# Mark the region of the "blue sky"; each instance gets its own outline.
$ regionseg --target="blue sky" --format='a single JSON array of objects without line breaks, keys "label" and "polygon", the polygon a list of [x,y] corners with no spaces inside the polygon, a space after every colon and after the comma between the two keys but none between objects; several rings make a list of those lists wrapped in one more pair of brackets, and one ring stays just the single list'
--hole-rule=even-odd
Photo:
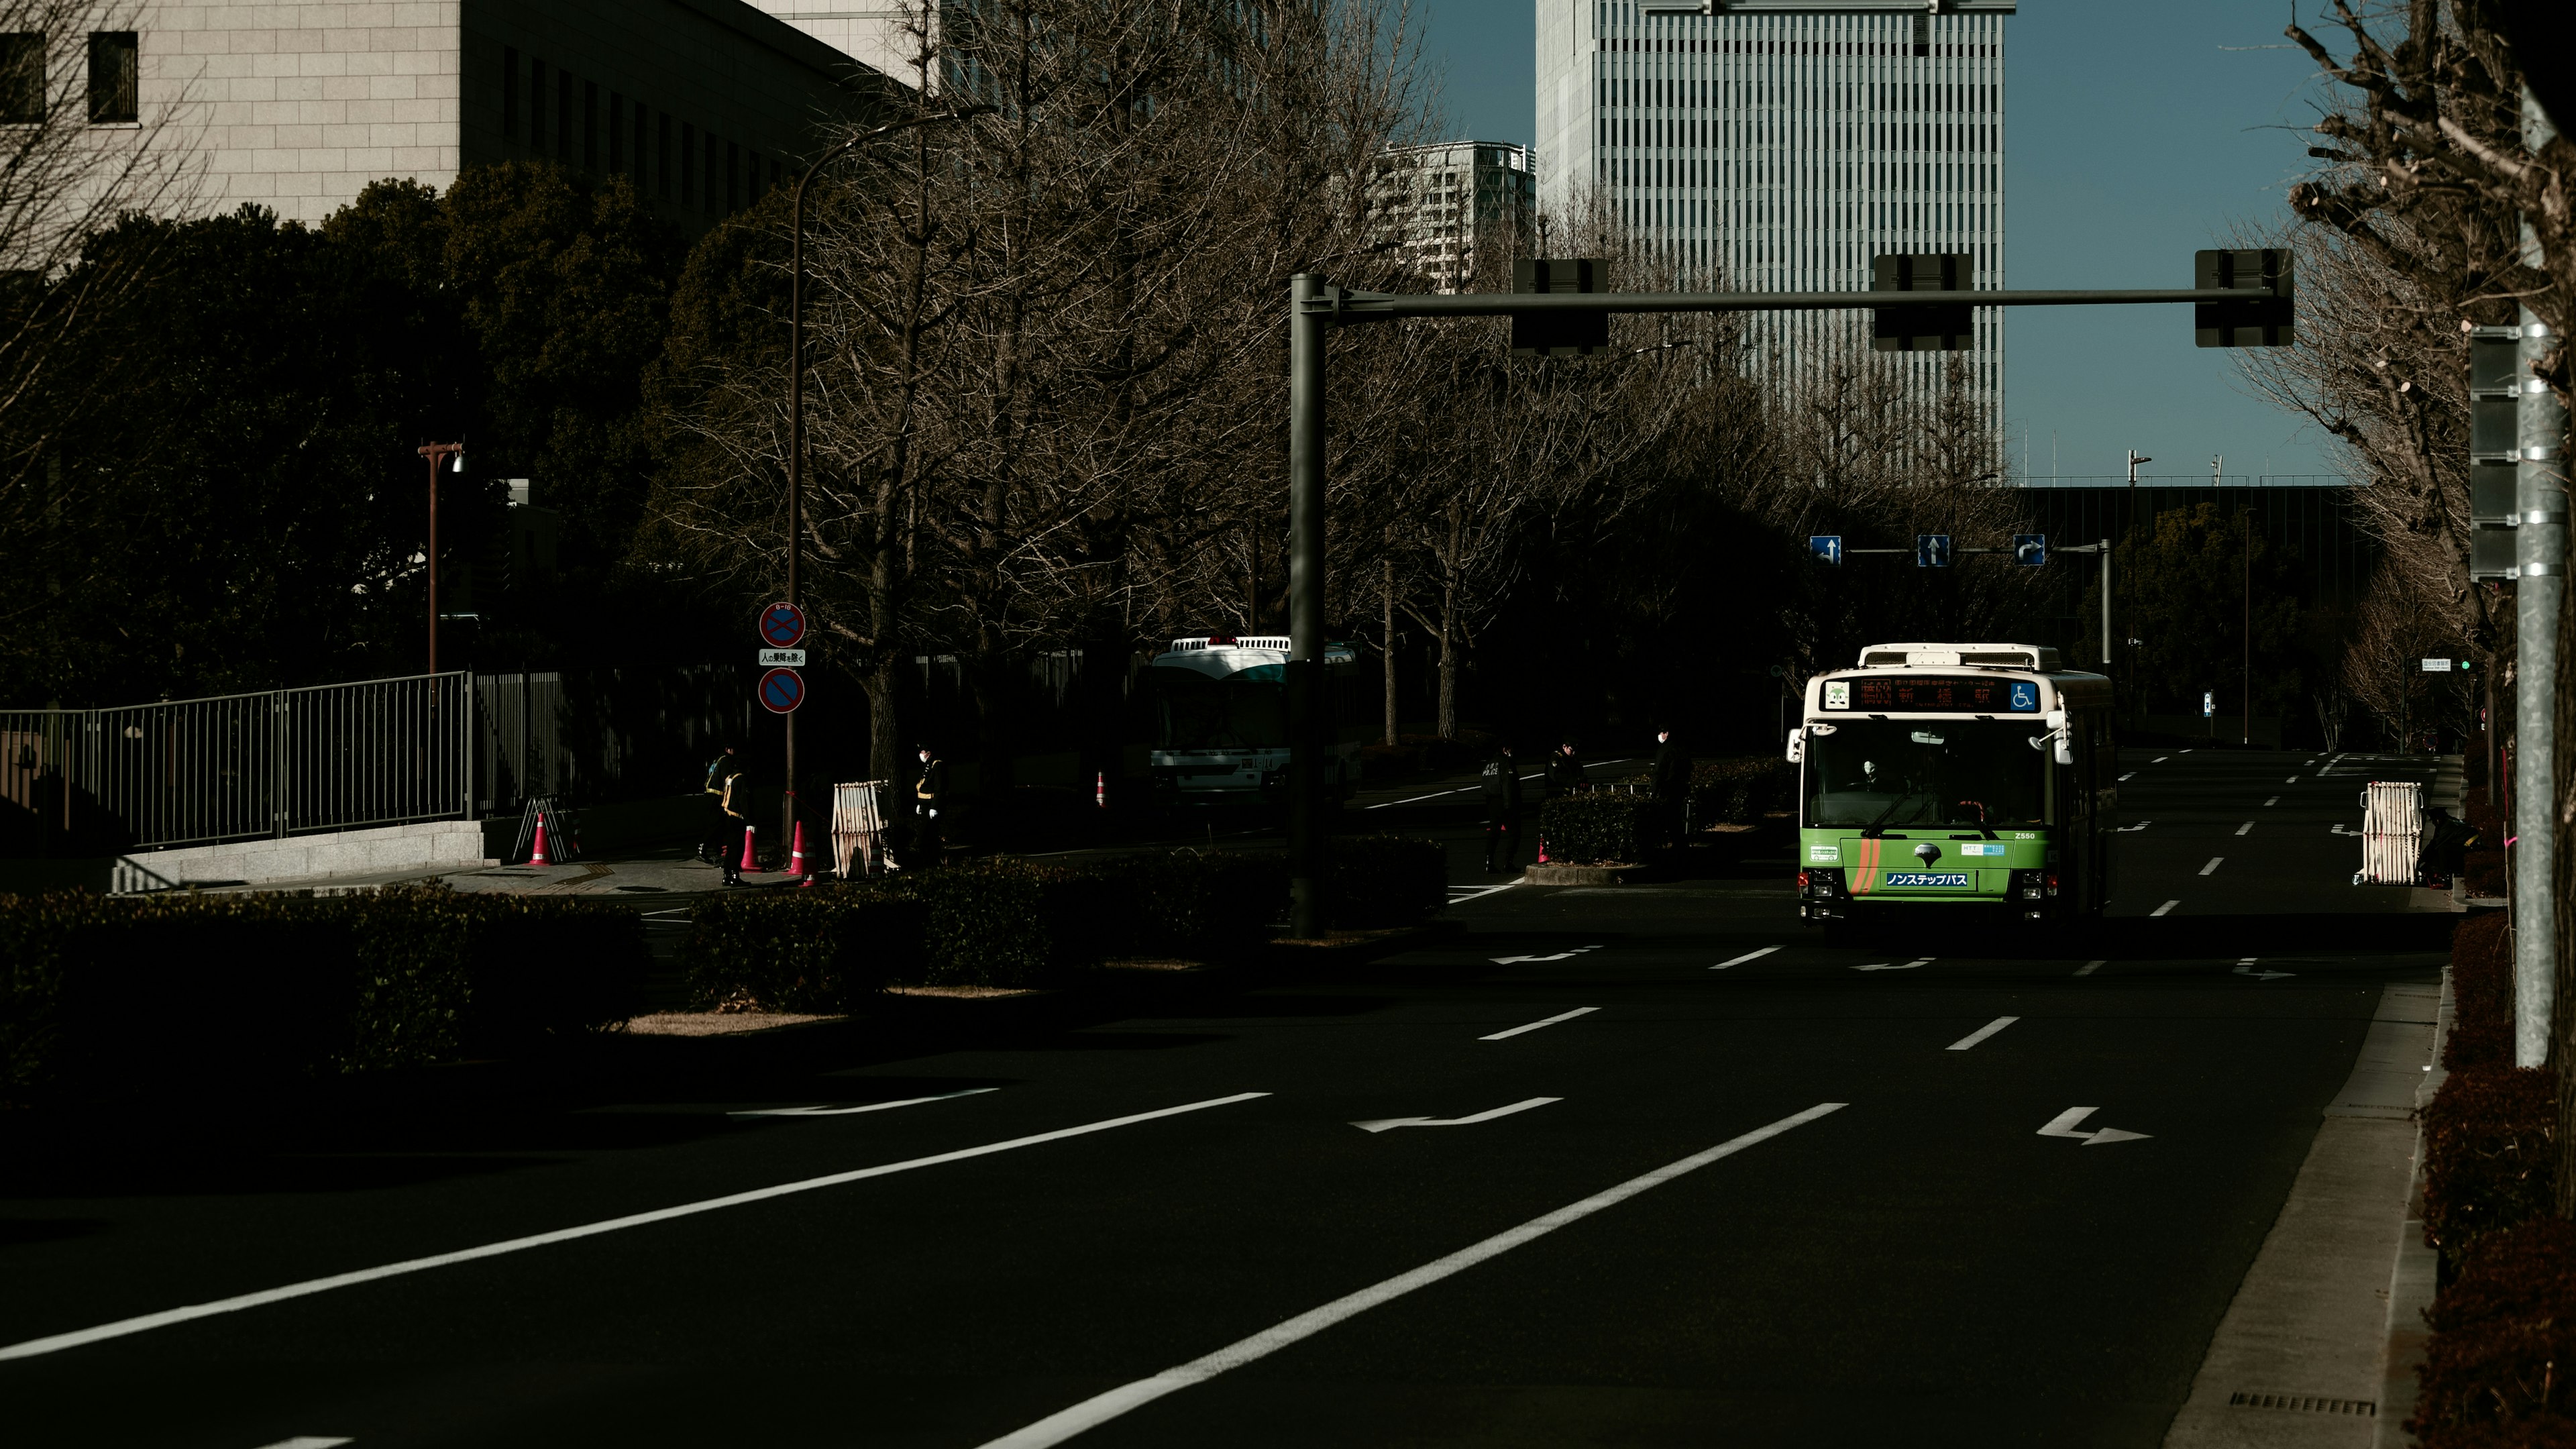
[{"label": "blue sky", "polygon": [[[2025,0],[2007,27],[2007,283],[2019,287],[2189,287],[2192,255],[2239,223],[2278,226],[2287,188],[2307,167],[2304,149],[2321,85],[2306,54],[2284,46],[2289,0]],[[2225,352],[2194,348],[2187,310],[2159,308],[2019,309],[2008,315],[2006,406],[2017,464],[2027,429],[2031,474],[2049,477],[2052,433],[2059,475],[2112,475],[2131,446],[2155,459],[2141,474],[2206,478],[2212,455],[2224,456],[2226,473],[2320,474],[2331,468],[2319,432],[2247,394]],[[1526,143],[1534,139],[1532,0],[1431,0],[1427,52],[1442,72],[1449,135]],[[2302,0],[2300,17],[2314,28],[2318,0]]]}]

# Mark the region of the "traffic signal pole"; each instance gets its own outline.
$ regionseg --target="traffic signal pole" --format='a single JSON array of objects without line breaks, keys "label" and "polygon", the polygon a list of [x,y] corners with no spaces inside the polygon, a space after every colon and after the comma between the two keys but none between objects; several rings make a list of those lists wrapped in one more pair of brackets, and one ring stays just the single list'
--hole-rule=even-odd
[{"label": "traffic signal pole", "polygon": [[1292,937],[1311,940],[1321,935],[1328,916],[1324,753],[1328,738],[1321,660],[1325,639],[1325,396],[1328,382],[1325,348],[1332,327],[1411,318],[1867,310],[1895,307],[1946,307],[2228,304],[2287,300],[2289,278],[2232,288],[2100,290],[2084,289],[1817,292],[1400,294],[1350,291],[1313,274],[1298,274],[1289,285],[1290,648],[1288,674],[1291,750],[1289,815]]},{"label": "traffic signal pole", "polygon": [[[2562,456],[2569,416],[2536,371],[2555,346],[2550,328],[2526,305],[2519,308],[2516,426],[2515,728],[2511,910],[2514,957],[2516,1066],[2534,1068],[2549,1064],[2557,961],[2555,854],[2560,847],[2554,733],[2559,671],[2559,617],[2566,586],[2568,499]],[[2535,155],[2554,133],[2548,119],[2526,91],[2523,98],[2525,140]],[[2546,263],[2528,219],[2522,227],[2523,261],[2535,267]]]}]

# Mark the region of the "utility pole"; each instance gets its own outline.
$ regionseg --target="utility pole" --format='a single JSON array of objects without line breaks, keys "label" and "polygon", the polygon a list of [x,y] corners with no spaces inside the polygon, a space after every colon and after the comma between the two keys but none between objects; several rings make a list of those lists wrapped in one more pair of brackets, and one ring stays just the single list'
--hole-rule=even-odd
[{"label": "utility pole", "polygon": [[[2515,1062],[2522,1068],[2547,1066],[2554,1006],[2556,947],[2554,859],[2557,849],[2554,715],[2561,662],[2557,650],[2559,614],[2566,585],[2567,490],[2560,466],[2569,417],[2536,370],[2554,347],[2550,329],[2526,304],[2519,308],[2516,488],[2516,729],[2512,832],[2515,837],[2511,905],[2515,992]],[[2527,88],[2522,97],[2525,148],[2536,155],[2556,132]],[[2537,235],[2526,217],[2521,230],[2522,260],[2530,266],[2546,266]]]},{"label": "utility pole", "polygon": [[1320,697],[1324,642],[1326,347],[1335,316],[1317,305],[1328,301],[1333,291],[1320,276],[1302,273],[1290,278],[1289,581],[1289,657],[1285,666],[1291,747],[1288,800],[1292,939],[1319,939],[1327,921],[1322,767],[1327,716]]},{"label": "utility pole", "polygon": [[2252,692],[2251,681],[2251,583],[2252,511],[2245,512],[2243,556],[2243,636],[2244,656],[2243,734],[2241,743],[2250,746],[2250,731]]},{"label": "utility pole", "polygon": [[438,482],[441,465],[452,456],[455,470],[461,472],[463,443],[422,444],[416,451],[429,462],[427,567],[428,573],[428,628],[427,673],[435,675],[438,671],[439,606],[438,601],[439,556],[437,534]]}]

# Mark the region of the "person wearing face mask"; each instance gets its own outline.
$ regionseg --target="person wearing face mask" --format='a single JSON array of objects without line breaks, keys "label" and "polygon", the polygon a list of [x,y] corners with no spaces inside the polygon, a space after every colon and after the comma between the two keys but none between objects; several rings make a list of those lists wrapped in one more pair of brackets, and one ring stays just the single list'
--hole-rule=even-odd
[{"label": "person wearing face mask", "polygon": [[920,771],[914,791],[914,824],[912,834],[913,852],[922,868],[937,864],[941,830],[940,813],[945,785],[945,764],[928,744],[918,748]]}]

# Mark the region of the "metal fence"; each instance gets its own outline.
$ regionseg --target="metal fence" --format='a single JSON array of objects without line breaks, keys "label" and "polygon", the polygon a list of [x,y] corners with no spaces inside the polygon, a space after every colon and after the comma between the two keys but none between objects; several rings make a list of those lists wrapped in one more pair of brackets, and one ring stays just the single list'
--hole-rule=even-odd
[{"label": "metal fence", "polygon": [[197,844],[473,816],[474,715],[468,675],[450,673],[93,710],[0,711],[0,819],[35,846],[68,845],[87,853]]}]

